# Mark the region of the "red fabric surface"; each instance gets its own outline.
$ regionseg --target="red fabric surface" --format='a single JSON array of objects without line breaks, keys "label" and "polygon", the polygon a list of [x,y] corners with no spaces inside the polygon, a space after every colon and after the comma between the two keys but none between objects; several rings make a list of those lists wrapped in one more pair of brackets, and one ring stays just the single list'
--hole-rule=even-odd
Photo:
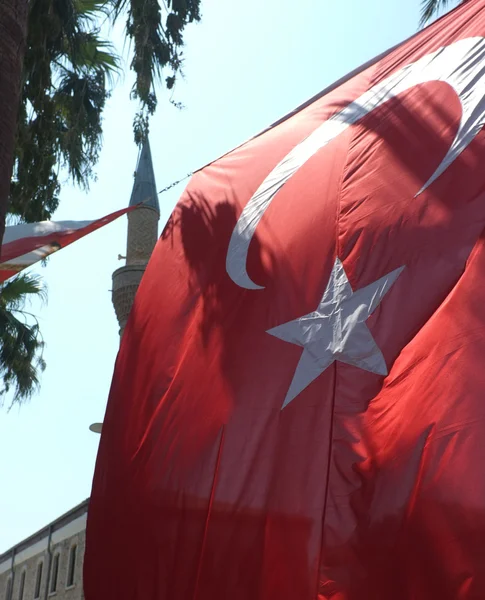
[{"label": "red fabric surface", "polygon": [[[436,170],[452,143],[461,118],[460,102],[449,85],[436,81],[414,86],[357,122],[306,161],[277,194],[256,229],[248,251],[247,272],[263,289],[242,289],[227,275],[226,258],[230,239],[241,212],[264,179],[287,154],[322,123],[384,78],[443,46],[468,37],[485,36],[485,3],[471,0],[375,64],[281,124],[195,174],[155,249],[139,290],[118,357],[101,440],[89,512],[85,564],[86,600],[411,600],[485,599],[485,243],[485,132],[481,132],[424,193],[417,193]],[[303,349],[270,336],[266,331],[316,310],[338,256],[355,292],[397,268],[406,267],[366,323],[390,370],[386,377],[336,361],[281,410]]]}]

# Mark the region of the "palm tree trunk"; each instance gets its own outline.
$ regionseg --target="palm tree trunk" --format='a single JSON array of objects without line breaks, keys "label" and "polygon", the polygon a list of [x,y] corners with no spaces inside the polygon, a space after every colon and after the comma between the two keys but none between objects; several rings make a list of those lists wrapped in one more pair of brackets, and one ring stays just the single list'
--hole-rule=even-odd
[{"label": "palm tree trunk", "polygon": [[28,9],[28,0],[0,0],[0,249],[3,238],[12,170],[14,149],[23,61],[26,40]]}]

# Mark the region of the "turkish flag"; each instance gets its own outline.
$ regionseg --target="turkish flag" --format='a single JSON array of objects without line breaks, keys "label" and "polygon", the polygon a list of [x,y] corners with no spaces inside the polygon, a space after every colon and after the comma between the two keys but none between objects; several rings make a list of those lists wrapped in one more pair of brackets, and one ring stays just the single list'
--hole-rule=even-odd
[{"label": "turkish flag", "polygon": [[198,172],[181,198],[155,250],[138,292],[118,357],[101,440],[89,511],[85,565],[86,600],[439,600],[485,599],[485,158],[485,1],[471,0],[402,45],[318,97],[270,129]]}]

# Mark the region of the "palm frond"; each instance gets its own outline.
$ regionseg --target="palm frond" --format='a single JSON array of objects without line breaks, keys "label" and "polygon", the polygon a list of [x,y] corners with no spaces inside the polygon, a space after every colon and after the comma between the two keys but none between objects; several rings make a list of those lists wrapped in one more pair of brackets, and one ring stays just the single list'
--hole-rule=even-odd
[{"label": "palm frond", "polygon": [[434,17],[438,15],[448,7],[450,3],[450,0],[423,0],[421,6],[421,11],[420,26],[423,27]]},{"label": "palm frond", "polygon": [[63,56],[58,59],[58,62],[66,65],[68,70],[80,70],[86,73],[95,72],[102,72],[110,78],[110,84],[113,85],[113,76],[121,73],[121,61],[112,44],[108,41],[101,39],[97,33],[93,32],[78,32],[74,38],[70,41],[70,45],[65,47]]},{"label": "palm frond", "polygon": [[11,310],[14,309],[19,310],[24,307],[27,301],[33,297],[39,298],[43,303],[47,302],[47,289],[41,277],[37,275],[20,274],[0,286],[0,304],[4,307]]},{"label": "palm frond", "polygon": [[97,21],[100,15],[109,16],[111,6],[109,4],[106,0],[74,0],[74,4],[76,12],[83,18],[87,17]]},{"label": "palm frond", "polygon": [[[146,135],[149,116],[155,112],[157,104],[155,89],[156,84],[163,80],[168,89],[172,88],[178,74],[181,74],[183,61],[182,49],[184,44],[183,32],[187,24],[200,20],[200,0],[168,0],[167,2],[158,0],[106,0],[112,6],[112,17],[115,22],[123,13],[127,16],[126,30],[127,38],[133,42],[133,56],[131,67],[137,77],[131,95],[140,101],[141,111],[136,115],[134,123],[135,140],[139,143]],[[166,68],[168,72],[166,78],[161,77]]]},{"label": "palm frond", "polygon": [[[98,158],[102,140],[102,114],[116,77],[120,72],[120,60],[110,42],[99,34],[100,18],[105,17],[110,6],[105,0],[30,0],[28,39],[24,63],[24,82],[18,120],[17,144],[10,193],[10,212],[25,221],[49,219],[59,204],[60,183],[58,176],[60,166],[66,166],[75,183],[88,190]],[[71,79],[71,85],[66,85],[66,77]],[[79,92],[79,99],[73,96]]]},{"label": "palm frond", "polygon": [[103,85],[104,75],[100,72],[89,75],[84,75],[80,72],[66,71],[61,79],[54,95],[54,99],[57,110],[58,126],[58,147],[66,167],[76,183],[82,186],[87,184],[92,166],[97,160],[101,144],[102,127],[101,122],[101,115],[106,98]]},{"label": "palm frond", "polygon": [[30,398],[39,386],[39,374],[44,370],[46,365],[43,356],[44,345],[37,321],[32,324],[27,321],[33,316],[23,311],[23,307],[32,296],[46,300],[46,291],[41,279],[37,276],[22,274],[4,284],[0,288],[0,378],[3,383],[3,387],[0,391],[0,398],[13,389],[13,399],[11,403],[22,402]]}]

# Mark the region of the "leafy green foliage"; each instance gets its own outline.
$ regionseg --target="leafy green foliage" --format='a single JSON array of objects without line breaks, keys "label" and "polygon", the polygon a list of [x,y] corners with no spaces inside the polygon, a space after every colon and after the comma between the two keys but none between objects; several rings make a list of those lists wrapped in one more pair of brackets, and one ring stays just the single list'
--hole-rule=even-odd
[{"label": "leafy green foliage", "polygon": [[182,50],[184,43],[183,33],[187,24],[200,21],[200,0],[139,0],[108,0],[114,9],[112,15],[115,21],[122,13],[127,15],[126,28],[127,36],[133,44],[133,56],[131,67],[137,77],[131,96],[140,101],[141,107],[135,118],[134,127],[135,141],[139,145],[148,134],[149,116],[155,112],[157,104],[156,83],[162,81],[162,74],[166,68],[171,73],[164,79],[167,90],[172,90],[176,82],[176,78],[182,74],[183,55]]},{"label": "leafy green foliage", "polygon": [[[108,17],[114,21],[121,15],[127,15],[126,35],[133,44],[133,58],[131,66],[137,76],[132,95],[142,105],[134,121],[135,141],[140,145],[148,133],[149,119],[157,107],[156,84],[163,81],[168,90],[172,90],[181,71],[184,27],[189,23],[200,20],[199,0],[29,0],[29,15],[27,46],[24,63],[13,171],[10,190],[8,219],[12,222],[48,220],[58,206],[60,189],[59,171],[65,168],[75,184],[87,189],[93,177],[102,141],[102,115],[114,77],[120,70],[120,62],[110,43],[101,38],[99,23]],[[37,323],[30,325],[23,307],[30,296],[44,294],[40,280],[29,276],[21,275],[0,286],[0,378],[4,386],[0,396],[14,388],[14,403],[30,397],[38,385],[38,373],[46,367],[42,356],[43,344]],[[170,72],[162,80],[165,68]]]},{"label": "leafy green foliage", "polygon": [[119,69],[119,61],[110,44],[99,37],[98,21],[105,8],[105,3],[94,0],[31,0],[30,5],[27,47],[24,64],[23,88],[19,116],[14,168],[11,186],[9,212],[26,221],[48,219],[58,206],[60,187],[58,177],[59,167],[65,167],[75,183],[87,189],[100,151],[102,138],[102,112],[109,94],[108,84]]},{"label": "leafy green foliage", "polygon": [[[14,394],[12,403],[25,401],[30,398],[39,385],[39,373],[44,370],[45,366],[42,353],[44,344],[40,335],[38,324],[34,317],[25,311],[25,306],[29,299],[37,297],[45,301],[46,297],[46,292],[39,277],[24,275],[19,275],[0,286],[0,377],[3,381],[3,389],[0,389],[0,398],[13,389]],[[29,317],[35,320],[34,324],[28,323]]]},{"label": "leafy green foliage", "polygon": [[421,13],[420,26],[424,27],[432,18],[436,16],[447,8],[450,4],[450,0],[423,0],[421,6]]},{"label": "leafy green foliage", "polygon": [[[149,118],[155,112],[157,104],[156,84],[163,81],[168,91],[173,89],[182,67],[183,32],[188,23],[200,20],[200,0],[30,0],[27,47],[24,64],[23,85],[19,116],[14,168],[11,184],[9,212],[25,222],[48,219],[58,206],[60,189],[59,172],[62,167],[66,169],[75,184],[87,189],[93,177],[102,142],[102,114],[113,78],[120,71],[120,62],[110,43],[100,37],[99,22],[109,17],[114,21],[122,15],[127,15],[126,33],[133,46],[132,68],[137,76],[132,95],[141,105],[133,123],[135,142],[140,145],[148,134]],[[162,79],[165,69],[170,73]]]}]

